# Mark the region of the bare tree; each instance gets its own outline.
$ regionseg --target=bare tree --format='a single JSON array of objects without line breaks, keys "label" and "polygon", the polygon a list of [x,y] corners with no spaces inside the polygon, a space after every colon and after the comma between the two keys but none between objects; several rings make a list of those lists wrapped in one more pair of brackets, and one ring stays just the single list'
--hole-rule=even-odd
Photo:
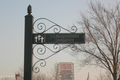
[{"label": "bare tree", "polygon": [[80,24],[78,25],[80,25],[84,28],[82,29],[85,34],[86,38],[86,43],[83,45],[77,45],[78,47],[74,55],[78,55],[77,56],[81,53],[84,54],[82,53],[86,54],[84,59],[78,61],[80,66],[93,65],[98,66],[107,70],[110,72],[113,78],[113,80],[118,80],[120,73],[119,74],[120,66],[119,68],[120,58],[120,54],[119,56],[120,50],[120,4],[118,3],[114,6],[109,6],[109,8],[104,7],[104,5],[103,5],[99,2],[93,3],[92,1],[88,3],[89,11],[87,13],[89,14],[82,14],[81,12],[81,16],[82,20],[77,22]]},{"label": "bare tree", "polygon": [[89,74],[88,72],[87,80],[91,80],[89,78]]},{"label": "bare tree", "polygon": [[[57,65],[59,64],[55,63],[53,69],[52,67],[51,71],[46,74],[41,72],[39,73],[33,73],[32,80],[57,80]],[[18,72],[14,74],[20,74],[20,77],[19,75],[18,80],[23,80],[23,71],[24,73],[23,69],[24,71],[23,67],[20,67],[18,71],[16,71]],[[5,77],[5,79],[6,79],[6,78]]]},{"label": "bare tree", "polygon": [[111,76],[110,72],[106,71],[105,73],[100,73],[100,76],[96,79],[99,80],[113,80]]},{"label": "bare tree", "polygon": [[36,80],[51,80],[45,75],[47,74],[41,73],[37,74],[36,77],[35,75],[33,79]]},{"label": "bare tree", "polygon": [[57,80],[57,65],[59,64],[55,63],[53,69],[52,67],[51,71],[46,74],[41,72],[33,75],[33,80]]},{"label": "bare tree", "polygon": [[54,66],[54,68],[50,70],[52,71],[49,73],[51,73],[51,77],[54,79],[51,80],[57,80],[58,72],[58,63],[55,63]]},{"label": "bare tree", "polygon": [[57,65],[59,64],[55,63],[53,69],[52,67],[51,71],[46,74],[41,72],[33,75],[33,80],[57,80],[57,75],[58,77],[57,70],[58,72],[57,67]]},{"label": "bare tree", "polygon": [[15,75],[18,75],[16,76],[18,80],[23,80],[23,75],[24,69],[22,65],[18,70],[18,71],[15,72]]}]

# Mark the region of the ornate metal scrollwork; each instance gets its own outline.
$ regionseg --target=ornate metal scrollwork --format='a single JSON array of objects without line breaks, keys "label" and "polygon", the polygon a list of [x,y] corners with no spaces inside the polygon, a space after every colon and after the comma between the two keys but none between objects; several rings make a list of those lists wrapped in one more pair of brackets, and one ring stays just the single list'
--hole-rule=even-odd
[{"label": "ornate metal scrollwork", "polygon": [[77,45],[73,44],[72,46],[71,44],[71,50],[74,51],[77,49]]},{"label": "ornate metal scrollwork", "polygon": [[[63,27],[59,25],[48,19],[44,18],[40,18],[36,20],[33,24],[33,28],[34,32],[39,33],[44,33],[48,31],[53,28],[53,32],[56,33],[60,33],[61,32],[61,28],[62,29],[70,33],[76,33],[77,29],[77,27],[76,26],[72,26],[70,30],[66,29]],[[47,24],[46,26],[45,22],[48,23],[50,23],[50,25],[48,25],[49,27],[47,30]],[[44,22],[44,23],[43,24],[43,22]]]},{"label": "ornate metal scrollwork", "polygon": [[[72,44],[68,44],[63,47],[63,46],[59,44],[55,44],[51,45],[53,47],[50,47],[46,44],[37,44],[33,46],[33,53],[34,57],[38,60],[33,64],[33,72],[38,73],[40,70],[40,68],[36,66],[38,64],[42,67],[46,66],[46,59],[50,58],[51,57],[59,52],[63,50],[69,46],[71,46],[71,50],[73,50],[74,51],[77,47],[76,46]],[[36,20],[33,25],[33,29],[34,33],[38,33],[41,34],[45,33],[49,31],[53,31],[53,33],[61,33],[61,31],[62,29],[69,33],[76,33],[77,29],[76,26],[72,26],[71,29],[71,30],[66,29],[63,27],[62,27],[59,25],[48,19],[44,18],[40,18]],[[53,54],[50,54],[46,56],[44,56],[46,52],[47,51],[48,51],[52,53]],[[49,28],[48,25],[43,22],[45,22],[49,24]],[[52,29],[54,30],[51,30]]]},{"label": "ornate metal scrollwork", "polygon": [[71,29],[71,33],[75,33],[77,31],[77,27],[76,26],[72,26]]},{"label": "ornate metal scrollwork", "polygon": [[38,73],[40,70],[41,69],[37,66],[35,65],[38,63],[40,63],[41,68],[42,67],[46,66],[46,61],[42,59],[39,59],[33,66],[33,71],[34,73]]}]

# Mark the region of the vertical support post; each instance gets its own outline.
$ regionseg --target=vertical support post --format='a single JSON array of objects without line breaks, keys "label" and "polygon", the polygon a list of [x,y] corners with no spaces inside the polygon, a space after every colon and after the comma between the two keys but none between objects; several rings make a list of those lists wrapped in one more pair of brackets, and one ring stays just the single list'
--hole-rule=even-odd
[{"label": "vertical support post", "polygon": [[25,16],[25,37],[24,50],[24,80],[31,80],[32,78],[32,38],[33,30],[32,32],[33,26],[33,16],[31,15],[31,11],[32,9],[30,5],[28,7],[28,15]]}]

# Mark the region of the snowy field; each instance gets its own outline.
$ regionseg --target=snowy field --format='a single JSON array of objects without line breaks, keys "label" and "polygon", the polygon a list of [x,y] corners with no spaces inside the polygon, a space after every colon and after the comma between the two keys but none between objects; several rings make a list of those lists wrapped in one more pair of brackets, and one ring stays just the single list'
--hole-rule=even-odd
[{"label": "snowy field", "polygon": [[14,75],[0,75],[0,80],[16,80]]}]

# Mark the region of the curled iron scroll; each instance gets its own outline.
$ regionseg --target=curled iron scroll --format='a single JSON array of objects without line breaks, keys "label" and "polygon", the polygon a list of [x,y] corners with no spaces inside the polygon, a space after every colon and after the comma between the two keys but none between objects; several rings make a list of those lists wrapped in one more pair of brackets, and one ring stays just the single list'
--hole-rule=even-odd
[{"label": "curled iron scroll", "polygon": [[71,44],[71,50],[74,51],[77,49],[77,45],[73,44],[72,46]]},{"label": "curled iron scroll", "polygon": [[75,33],[77,31],[77,27],[76,26],[72,26],[71,29],[71,33]]},{"label": "curled iron scroll", "polygon": [[[67,45],[63,47],[62,48],[60,44],[54,44],[52,48],[47,46],[43,44],[38,44],[40,45],[36,44],[38,45],[33,46],[33,53],[34,57],[38,60],[33,64],[32,70],[33,68],[33,72],[38,73],[40,70],[40,68],[36,65],[39,64],[39,66],[44,67],[46,66],[46,60],[59,52],[63,50],[69,46],[71,46],[71,50],[73,50],[73,51],[77,49],[77,46],[72,44],[67,44]],[[71,30],[66,29],[63,27],[59,25],[48,19],[44,18],[40,18],[36,20],[33,24],[33,29],[34,33],[38,33],[42,34],[45,33],[50,30],[51,31],[53,31],[53,33],[57,33],[55,34],[60,33],[61,33],[61,31],[62,29],[68,33],[76,33],[77,29],[77,27],[75,26],[73,26],[69,29]],[[47,50],[48,50],[54,54],[49,54],[49,55],[43,58],[44,57],[39,57],[37,56],[41,56],[45,54]],[[52,24],[48,27],[46,23],[43,23],[45,22]],[[43,22],[42,21],[43,19]],[[52,29],[54,30],[51,30]]]},{"label": "curled iron scroll", "polygon": [[40,59],[33,65],[33,69],[32,67],[34,73],[36,73],[40,72],[40,68],[37,66],[36,65],[38,62],[41,67],[47,66],[46,65],[46,61],[41,59]]},{"label": "curled iron scroll", "polygon": [[[62,29],[70,33],[75,33],[77,31],[77,27],[75,26],[73,26],[69,29],[71,30],[66,29],[63,27],[50,20],[46,18],[40,18],[36,20],[33,24],[33,29],[35,33],[44,33],[50,30],[51,29],[53,29],[53,32],[56,33],[60,33],[61,32],[61,28]],[[51,23],[51,25],[47,26],[47,23]],[[47,27],[48,27],[48,28],[47,29]]]},{"label": "curled iron scroll", "polygon": [[[36,51],[36,52],[38,55],[44,55],[46,53],[46,49],[47,49],[52,52],[53,54],[48,55],[47,57],[44,58],[40,58],[39,57],[35,55],[35,52],[33,52],[34,57],[38,60],[33,65],[32,69],[33,69],[33,72],[36,73],[40,72],[40,68],[37,65],[38,63],[40,67],[45,67],[46,66],[46,61],[49,58],[53,56],[59,52],[67,48],[68,46],[72,46],[71,50],[75,50],[76,49],[76,46],[72,46],[72,44],[69,44],[63,47],[60,46],[60,44],[55,44],[53,45],[53,50],[47,46],[43,45],[43,46],[41,45],[41,46],[38,45],[39,47],[37,47],[37,45],[34,46],[33,48],[33,51],[34,51],[34,48],[35,50],[39,50],[40,49],[40,52],[42,52],[43,50],[45,51],[42,54],[39,53],[39,51]],[[35,48],[36,46],[38,49]],[[41,47],[43,47],[41,48]],[[45,50],[44,50],[45,49]]]}]

